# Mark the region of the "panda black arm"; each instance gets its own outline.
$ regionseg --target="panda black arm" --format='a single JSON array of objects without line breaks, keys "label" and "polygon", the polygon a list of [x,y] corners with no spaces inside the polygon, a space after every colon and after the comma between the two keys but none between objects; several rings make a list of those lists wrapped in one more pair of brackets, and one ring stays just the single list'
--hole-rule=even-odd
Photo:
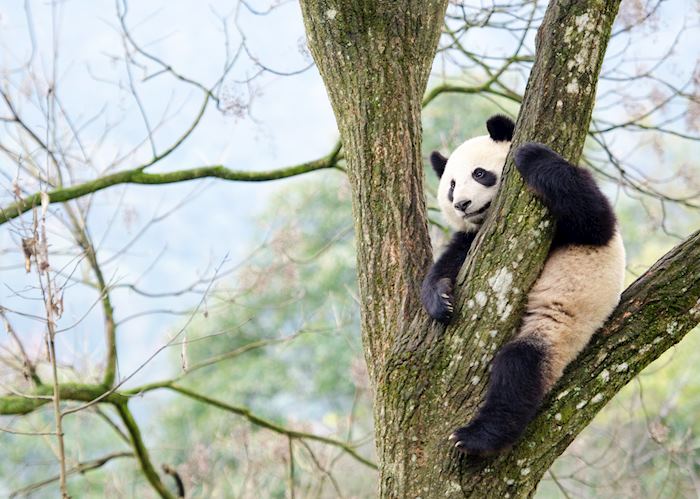
[{"label": "panda black arm", "polygon": [[455,281],[469,249],[477,233],[456,232],[444,252],[431,267],[423,282],[421,290],[421,302],[430,316],[439,322],[448,323],[451,317],[453,310],[452,294]]},{"label": "panda black arm", "polygon": [[573,244],[602,246],[607,244],[614,235],[616,219],[610,203],[598,187],[589,171],[572,165],[555,152],[543,145],[535,143],[528,143],[518,148],[515,154],[515,164],[527,185],[535,192],[557,221],[557,228],[553,242],[554,246]]}]

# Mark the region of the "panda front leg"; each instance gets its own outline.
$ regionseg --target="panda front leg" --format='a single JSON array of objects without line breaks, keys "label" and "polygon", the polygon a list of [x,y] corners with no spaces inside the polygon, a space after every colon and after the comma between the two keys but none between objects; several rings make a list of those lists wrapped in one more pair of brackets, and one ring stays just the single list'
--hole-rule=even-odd
[{"label": "panda front leg", "polygon": [[475,233],[457,232],[453,236],[445,251],[431,267],[423,282],[421,290],[421,301],[425,309],[432,318],[443,323],[448,323],[454,310],[453,297],[453,290],[455,281],[472,243],[475,237]]},{"label": "panda front leg", "polygon": [[601,192],[591,174],[588,170],[573,165],[544,145],[535,143],[527,143],[518,148],[515,154],[515,164],[528,187],[533,190],[557,221],[557,229],[553,242],[554,246],[572,244],[601,246],[608,244],[615,232],[615,216],[612,208],[605,195]]}]

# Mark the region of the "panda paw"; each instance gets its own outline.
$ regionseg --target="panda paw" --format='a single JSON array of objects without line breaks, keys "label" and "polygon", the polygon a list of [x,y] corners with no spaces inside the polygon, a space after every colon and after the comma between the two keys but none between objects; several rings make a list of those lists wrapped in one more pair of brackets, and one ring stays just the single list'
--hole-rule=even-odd
[{"label": "panda paw", "polygon": [[450,278],[441,278],[436,281],[425,279],[421,292],[421,300],[425,309],[432,318],[440,322],[447,324],[450,320],[454,310],[452,288],[452,284]]},{"label": "panda paw", "polygon": [[487,456],[496,454],[508,448],[509,444],[490,431],[487,425],[474,421],[468,425],[457,429],[450,435],[449,440],[454,446],[456,450],[467,455],[482,456]]},{"label": "panda paw", "polygon": [[561,162],[565,162],[562,157],[547,147],[538,143],[531,142],[522,145],[516,150],[514,158],[515,164],[522,177],[527,181],[539,170],[547,166]]}]

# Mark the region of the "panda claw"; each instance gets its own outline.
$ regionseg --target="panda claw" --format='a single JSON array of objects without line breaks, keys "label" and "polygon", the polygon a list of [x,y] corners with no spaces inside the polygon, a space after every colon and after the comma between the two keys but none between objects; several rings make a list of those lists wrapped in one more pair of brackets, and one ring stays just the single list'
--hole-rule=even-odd
[{"label": "panda claw", "polygon": [[432,281],[426,281],[421,292],[421,300],[427,312],[433,319],[445,324],[448,324],[454,311],[454,306],[452,302],[452,288],[453,284],[449,278],[442,278]]}]

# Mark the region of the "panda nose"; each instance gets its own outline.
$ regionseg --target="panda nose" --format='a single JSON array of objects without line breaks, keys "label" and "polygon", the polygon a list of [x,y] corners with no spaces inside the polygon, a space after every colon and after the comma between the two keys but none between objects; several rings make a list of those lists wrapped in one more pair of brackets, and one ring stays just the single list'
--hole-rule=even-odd
[{"label": "panda nose", "polygon": [[468,207],[471,203],[471,201],[469,200],[463,200],[454,204],[455,208],[460,211],[465,212]]}]

